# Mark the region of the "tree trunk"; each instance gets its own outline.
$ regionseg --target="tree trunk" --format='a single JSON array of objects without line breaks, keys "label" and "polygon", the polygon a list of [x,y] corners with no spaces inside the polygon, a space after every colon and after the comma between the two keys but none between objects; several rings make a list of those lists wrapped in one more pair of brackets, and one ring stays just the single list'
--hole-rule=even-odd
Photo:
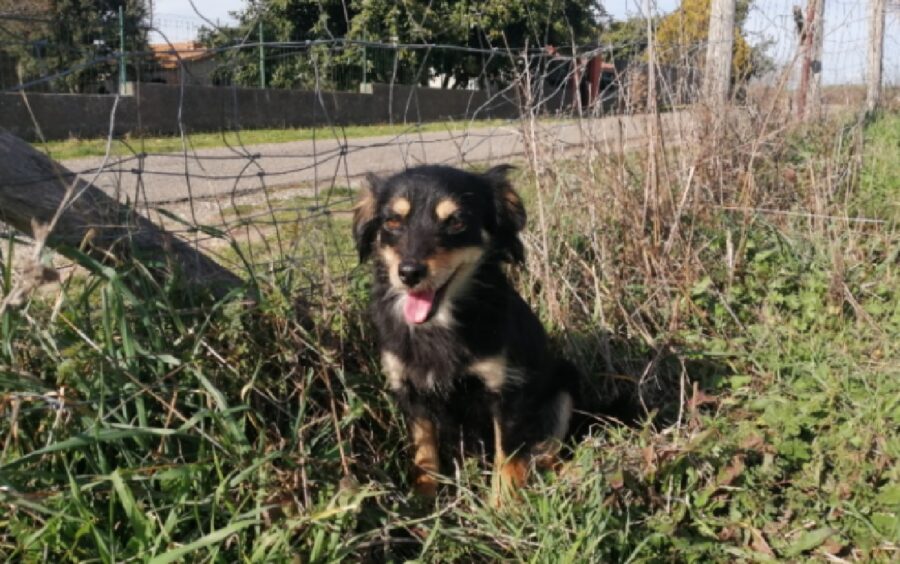
[{"label": "tree trunk", "polygon": [[189,285],[206,287],[219,297],[243,283],[240,278],[174,235],[162,229],[130,207],[123,205],[9,132],[0,127],[0,221],[32,236],[34,224],[48,225],[66,198],[69,188],[74,184],[73,194],[46,241],[46,245],[66,255],[67,249],[82,247],[88,254],[105,261],[111,256],[121,259],[133,254],[150,265],[160,265],[151,269],[161,277],[171,276],[174,270]]}]

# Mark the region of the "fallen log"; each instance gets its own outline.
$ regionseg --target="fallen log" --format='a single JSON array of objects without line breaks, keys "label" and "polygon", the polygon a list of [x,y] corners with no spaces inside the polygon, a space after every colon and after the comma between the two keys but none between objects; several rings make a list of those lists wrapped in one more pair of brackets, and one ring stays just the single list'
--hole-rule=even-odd
[{"label": "fallen log", "polygon": [[176,273],[187,286],[201,287],[220,297],[243,284],[241,278],[173,234],[166,231],[130,207],[117,201],[11,133],[0,127],[0,221],[30,236],[43,236],[42,229],[52,227],[44,243],[65,255],[71,249],[81,249],[95,258],[107,262],[112,257],[123,261],[130,256],[138,257],[147,264],[157,265],[151,270],[162,279]]}]

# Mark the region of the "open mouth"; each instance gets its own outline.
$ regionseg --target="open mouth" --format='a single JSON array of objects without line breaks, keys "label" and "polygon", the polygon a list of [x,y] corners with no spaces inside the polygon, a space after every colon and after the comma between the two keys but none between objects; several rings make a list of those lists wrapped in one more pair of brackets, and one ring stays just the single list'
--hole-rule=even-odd
[{"label": "open mouth", "polygon": [[456,274],[455,271],[439,289],[411,290],[407,292],[406,299],[403,308],[404,317],[408,324],[421,324],[429,320],[435,314],[446,291]]}]

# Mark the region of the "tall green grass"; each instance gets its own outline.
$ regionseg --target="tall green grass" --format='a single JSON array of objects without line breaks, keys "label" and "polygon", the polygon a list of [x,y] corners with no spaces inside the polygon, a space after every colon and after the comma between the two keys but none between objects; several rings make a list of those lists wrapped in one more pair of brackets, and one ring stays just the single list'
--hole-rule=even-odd
[{"label": "tall green grass", "polygon": [[[496,509],[489,502],[489,465],[470,459],[450,474],[438,500],[432,504],[409,495],[405,427],[379,376],[372,330],[364,319],[369,273],[354,263],[346,215],[324,217],[254,241],[229,240],[228,261],[243,265],[261,297],[251,306],[237,293],[218,302],[153,277],[139,261],[110,266],[80,256],[82,273],[0,319],[0,556],[9,561],[438,561],[527,561],[540,562],[896,560],[900,535],[900,235],[894,222],[864,223],[842,220],[858,197],[870,198],[874,209],[896,205],[897,178],[880,164],[899,123],[890,115],[862,130],[827,126],[793,133],[783,145],[752,157],[727,151],[746,140],[726,139],[713,159],[697,161],[692,175],[679,167],[687,152],[662,155],[674,171],[655,211],[642,209],[647,169],[640,154],[534,168],[517,179],[531,211],[529,267],[515,281],[551,328],[555,344],[580,365],[604,409],[630,412],[638,421],[630,426],[604,416],[569,452],[570,460],[559,474],[541,474],[515,499]],[[14,245],[2,250],[1,289],[11,290]],[[287,247],[299,241],[290,261],[282,261]]]}]

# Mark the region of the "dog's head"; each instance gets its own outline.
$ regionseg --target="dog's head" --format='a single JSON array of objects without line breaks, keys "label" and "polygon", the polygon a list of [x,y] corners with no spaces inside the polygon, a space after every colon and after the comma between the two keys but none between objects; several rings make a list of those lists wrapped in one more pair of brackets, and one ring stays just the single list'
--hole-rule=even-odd
[{"label": "dog's head", "polygon": [[518,234],[525,225],[526,215],[521,200],[507,179],[511,166],[502,164],[480,175],[442,166],[422,166],[413,168],[385,179],[370,175],[355,209],[353,225],[354,236],[361,262],[374,253],[386,270],[392,290],[399,295],[398,303],[407,322],[411,324],[423,323],[435,317],[443,303],[448,302],[461,290],[480,262],[486,258],[516,262],[524,260],[524,250]]}]

